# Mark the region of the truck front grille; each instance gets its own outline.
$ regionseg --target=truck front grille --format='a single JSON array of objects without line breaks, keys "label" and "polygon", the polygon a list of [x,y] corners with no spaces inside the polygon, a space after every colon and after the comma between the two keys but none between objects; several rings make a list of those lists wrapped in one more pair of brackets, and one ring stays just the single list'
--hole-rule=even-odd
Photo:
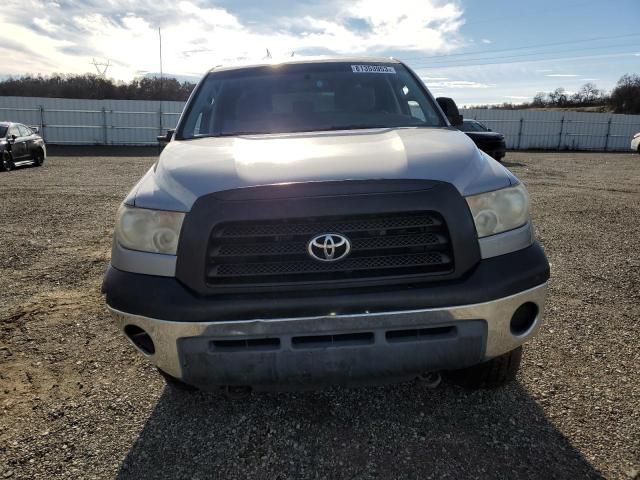
[{"label": "truck front grille", "polygon": [[[226,222],[215,227],[209,240],[205,272],[207,283],[212,286],[217,285],[277,284],[307,282],[326,282],[355,279],[368,279],[393,276],[420,275],[432,275],[450,273],[454,266],[448,230],[443,218],[435,212],[405,212],[390,214],[329,217],[316,217],[262,221]],[[333,262],[321,262],[311,257],[307,252],[307,245],[313,237],[325,233],[337,233],[349,238],[352,248],[350,254],[344,259]]]}]

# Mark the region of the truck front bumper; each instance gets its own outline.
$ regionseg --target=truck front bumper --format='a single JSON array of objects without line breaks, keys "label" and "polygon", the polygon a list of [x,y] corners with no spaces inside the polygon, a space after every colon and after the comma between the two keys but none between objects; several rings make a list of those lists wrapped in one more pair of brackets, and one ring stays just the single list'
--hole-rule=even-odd
[{"label": "truck front bumper", "polygon": [[205,389],[223,385],[241,385],[256,388],[295,388],[335,383],[381,382],[386,378],[410,377],[428,371],[464,368],[513,350],[536,334],[541,325],[550,267],[541,248],[536,242],[529,247],[512,253],[481,260],[469,273],[458,280],[371,290],[321,291],[290,295],[256,294],[249,296],[227,295],[199,296],[173,278],[128,273],[110,267],[103,283],[103,292],[119,327],[138,349],[163,371],[185,382]]},{"label": "truck front bumper", "polygon": [[[333,383],[353,383],[393,377],[407,377],[428,371],[467,367],[507,352],[519,346],[536,333],[541,323],[547,288],[544,284],[505,298],[471,305],[383,313],[237,321],[200,322],[195,323],[160,320],[111,309],[118,325],[131,340],[131,332],[145,332],[153,343],[153,352],[140,350],[160,369],[190,384],[205,388],[221,385],[245,385],[254,387],[314,385]],[[523,305],[527,305],[532,316],[523,330],[513,329],[513,314]]]}]

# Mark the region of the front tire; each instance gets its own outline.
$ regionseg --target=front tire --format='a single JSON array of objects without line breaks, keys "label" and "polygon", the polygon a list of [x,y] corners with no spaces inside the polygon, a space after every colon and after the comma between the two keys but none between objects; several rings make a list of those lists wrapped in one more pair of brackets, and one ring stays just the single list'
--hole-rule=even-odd
[{"label": "front tire", "polygon": [[37,167],[42,166],[45,160],[44,153],[41,149],[39,149],[35,152],[33,156],[33,165]]},{"label": "front tire", "polygon": [[14,166],[12,158],[10,153],[6,151],[4,151],[0,160],[0,170],[9,172],[9,171],[13,170]]},{"label": "front tire", "polygon": [[519,369],[523,350],[521,346],[513,350],[490,360],[464,369],[456,370],[447,372],[446,377],[453,383],[470,389],[487,388],[493,388],[501,386],[514,380]]}]

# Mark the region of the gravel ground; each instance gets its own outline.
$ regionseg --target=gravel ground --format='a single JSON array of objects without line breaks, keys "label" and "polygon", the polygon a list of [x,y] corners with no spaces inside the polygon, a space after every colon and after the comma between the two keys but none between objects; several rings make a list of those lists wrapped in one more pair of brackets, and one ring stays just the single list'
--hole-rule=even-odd
[{"label": "gravel ground", "polygon": [[152,150],[137,156],[117,156],[107,150],[82,156],[76,151],[64,151],[40,168],[26,168],[0,175],[0,381],[0,478],[348,478],[639,478],[640,463],[640,254],[640,156],[630,154],[508,153],[507,164],[530,188],[537,231],[552,264],[550,298],[541,334],[527,346],[519,381],[499,390],[470,392],[445,384],[432,391],[419,384],[353,389],[336,388],[314,393],[264,394],[233,402],[208,393],[180,394],[167,389],[153,368],[118,333],[107,312],[99,291],[102,274],[109,259],[110,233],[117,204],[154,160]]}]

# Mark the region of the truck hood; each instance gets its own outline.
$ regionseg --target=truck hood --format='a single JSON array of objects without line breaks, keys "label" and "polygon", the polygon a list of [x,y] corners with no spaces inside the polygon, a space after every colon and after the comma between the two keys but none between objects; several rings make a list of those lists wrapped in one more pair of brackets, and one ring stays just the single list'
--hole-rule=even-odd
[{"label": "truck hood", "polygon": [[170,142],[164,150],[157,164],[144,176],[125,201],[140,207],[181,211],[189,211],[196,199],[207,194],[237,188],[285,183],[380,179],[424,179],[444,181],[452,184],[465,196],[506,187],[516,181],[508,170],[478,150],[472,141],[462,132],[448,128],[394,128],[378,129],[250,136],[214,137]]}]

